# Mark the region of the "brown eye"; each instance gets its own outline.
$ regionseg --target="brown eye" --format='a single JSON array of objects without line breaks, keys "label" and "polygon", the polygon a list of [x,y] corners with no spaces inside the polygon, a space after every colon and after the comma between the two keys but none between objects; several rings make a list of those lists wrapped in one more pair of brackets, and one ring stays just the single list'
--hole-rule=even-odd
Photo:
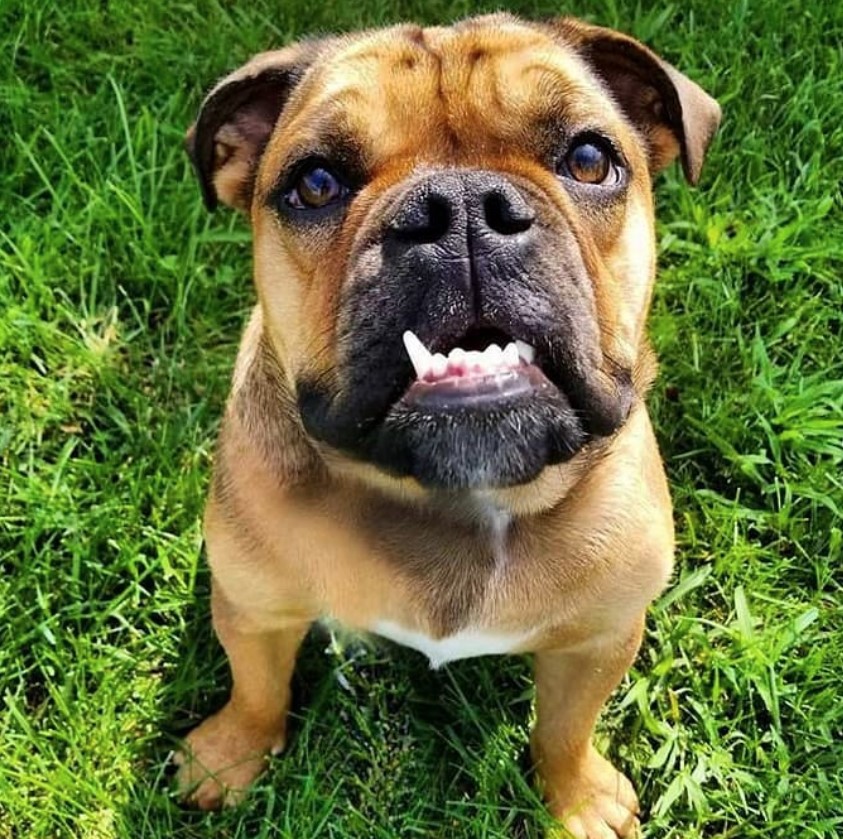
[{"label": "brown eye", "polygon": [[[572,146],[565,157],[562,168],[562,174],[582,183],[598,185],[617,178],[617,174],[608,149],[601,143],[591,139],[578,142]],[[615,178],[611,178],[614,172]]]},{"label": "brown eye", "polygon": [[288,204],[297,209],[320,209],[344,199],[348,193],[347,189],[330,170],[322,166],[316,165],[306,170],[300,174],[291,189],[286,193],[285,197]]}]

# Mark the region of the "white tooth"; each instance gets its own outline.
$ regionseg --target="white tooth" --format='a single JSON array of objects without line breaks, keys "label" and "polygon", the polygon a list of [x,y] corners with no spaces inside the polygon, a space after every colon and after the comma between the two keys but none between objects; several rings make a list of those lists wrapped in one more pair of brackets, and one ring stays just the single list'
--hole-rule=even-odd
[{"label": "white tooth", "polygon": [[419,379],[423,378],[427,373],[430,368],[432,358],[431,354],[424,345],[412,331],[406,330],[402,336],[405,347]]},{"label": "white tooth", "polygon": [[520,357],[528,364],[532,364],[535,357],[535,350],[532,346],[525,342],[520,340],[515,341]]},{"label": "white tooth", "polygon": [[456,365],[460,365],[466,362],[466,351],[458,347],[453,348],[448,355],[449,362]]},{"label": "white tooth", "polygon": [[496,344],[490,344],[483,353],[485,362],[488,364],[496,366],[500,365],[503,361],[503,350]]},{"label": "white tooth", "polygon": [[429,371],[433,378],[437,379],[444,377],[447,369],[448,360],[443,354],[437,353],[432,356]]},{"label": "white tooth", "polygon": [[503,351],[503,359],[504,363],[511,367],[517,367],[519,363],[519,353],[518,348],[514,342],[510,342]]},{"label": "white tooth", "polygon": [[479,367],[482,368],[485,366],[483,362],[483,353],[476,351],[466,351],[466,362],[469,368]]}]

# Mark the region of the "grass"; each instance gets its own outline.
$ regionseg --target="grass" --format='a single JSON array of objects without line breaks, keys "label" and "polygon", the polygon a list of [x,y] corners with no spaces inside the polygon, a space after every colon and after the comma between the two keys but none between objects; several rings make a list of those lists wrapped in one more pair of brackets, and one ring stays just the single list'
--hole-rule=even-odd
[{"label": "grass", "polygon": [[[0,155],[0,688],[0,839],[151,837],[536,837],[542,812],[523,770],[531,698],[528,664],[516,659],[480,659],[429,672],[419,655],[390,646],[341,648],[324,635],[310,638],[298,668],[293,742],[243,808],[202,816],[179,808],[170,792],[165,759],[177,736],[224,700],[228,680],[224,657],[211,636],[199,521],[214,439],[240,328],[250,304],[248,229],[231,214],[205,215],[180,142],[206,86],[257,50],[314,31],[352,28],[400,19],[447,20],[476,10],[467,1],[345,3],[112,2],[24,0],[0,6],[0,126],[4,140]],[[673,171],[658,186],[661,274],[651,325],[663,368],[651,402],[674,493],[679,544],[676,582],[653,610],[639,662],[602,717],[601,734],[638,787],[649,814],[646,837],[836,837],[843,834],[843,523],[843,201],[843,6],[834,2],[674,2],[653,11],[630,1],[598,0],[569,9],[643,37],[719,97],[727,117],[699,189],[691,191]],[[555,14],[555,3],[521,2],[510,7],[530,15]]]}]

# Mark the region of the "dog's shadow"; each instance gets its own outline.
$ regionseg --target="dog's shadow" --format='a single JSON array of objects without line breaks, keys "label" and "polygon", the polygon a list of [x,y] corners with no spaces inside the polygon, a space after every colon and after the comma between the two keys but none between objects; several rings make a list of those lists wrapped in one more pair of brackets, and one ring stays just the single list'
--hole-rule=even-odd
[{"label": "dog's shadow", "polygon": [[300,650],[293,685],[293,700],[287,750],[272,762],[243,805],[221,813],[202,814],[181,806],[176,799],[170,755],[184,734],[225,703],[230,684],[227,661],[211,629],[209,572],[202,566],[174,653],[172,668],[165,674],[159,690],[157,732],[141,744],[135,784],[124,806],[125,824],[142,827],[140,836],[289,836],[299,839],[318,836],[369,837],[538,837],[547,819],[530,779],[527,738],[532,692],[529,662],[519,657],[474,659],[431,670],[424,656],[381,640],[340,637],[316,625]]}]

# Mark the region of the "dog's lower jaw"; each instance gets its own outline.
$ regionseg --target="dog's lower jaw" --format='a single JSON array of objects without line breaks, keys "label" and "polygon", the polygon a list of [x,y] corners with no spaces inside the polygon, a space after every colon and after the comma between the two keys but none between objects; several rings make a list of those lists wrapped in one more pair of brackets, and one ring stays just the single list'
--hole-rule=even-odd
[{"label": "dog's lower jaw", "polygon": [[297,382],[297,403],[303,426],[311,438],[363,463],[370,463],[396,478],[410,477],[431,491],[470,491],[521,486],[534,482],[546,467],[569,462],[587,447],[601,448],[623,428],[640,399],[631,384],[618,386],[616,394],[602,397],[605,404],[597,414],[576,409],[566,394],[535,370],[539,383],[531,389],[472,405],[449,404],[421,406],[405,395],[391,405],[385,414],[364,417],[350,412],[345,398],[320,383],[304,379]]},{"label": "dog's lower jaw", "polygon": [[588,436],[575,413],[558,391],[517,397],[497,405],[461,410],[421,410],[401,399],[377,422],[351,422],[328,392],[301,381],[298,386],[298,403],[304,427],[311,437],[360,461],[370,463],[394,477],[410,477],[432,491],[465,491],[521,485],[533,481],[548,464],[568,460],[586,444]]}]

